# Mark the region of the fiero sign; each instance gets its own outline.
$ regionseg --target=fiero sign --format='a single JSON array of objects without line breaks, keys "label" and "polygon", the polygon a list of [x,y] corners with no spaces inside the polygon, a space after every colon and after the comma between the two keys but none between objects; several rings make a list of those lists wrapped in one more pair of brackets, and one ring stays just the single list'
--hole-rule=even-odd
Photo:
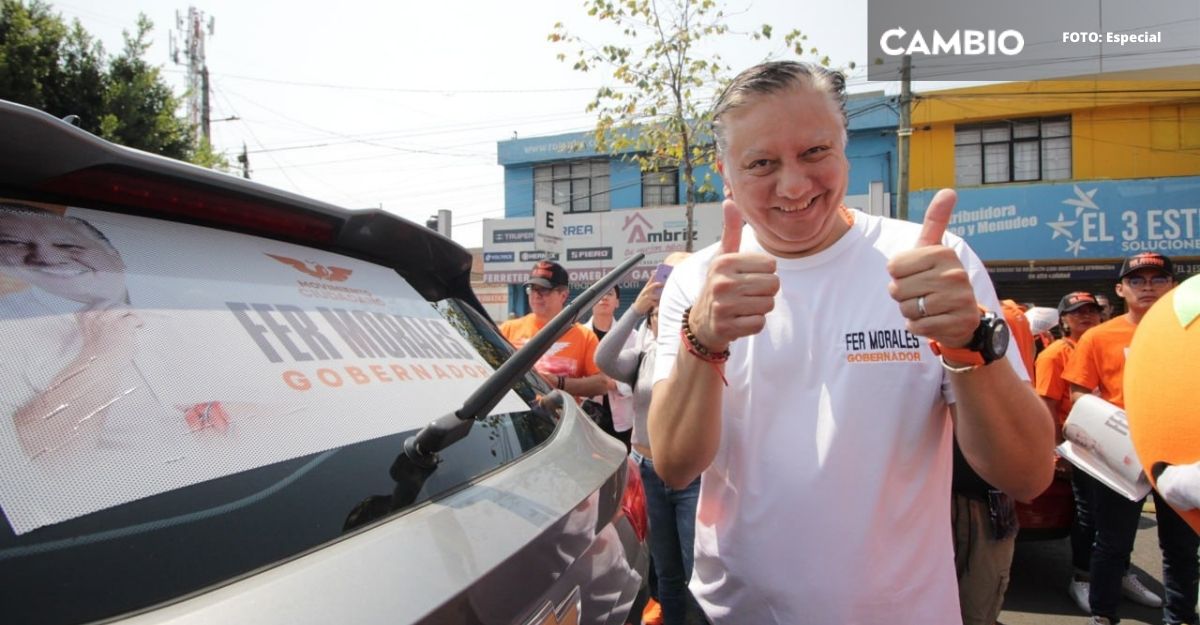
[{"label": "fiero sign", "polygon": [[884,53],[891,56],[914,55],[993,56],[999,54],[1010,56],[1018,55],[1024,48],[1025,40],[1021,32],[1010,28],[1002,31],[990,30],[956,30],[944,34],[938,30],[933,30],[930,36],[919,30],[914,30],[911,34],[902,27],[886,30],[880,38],[879,45]]}]

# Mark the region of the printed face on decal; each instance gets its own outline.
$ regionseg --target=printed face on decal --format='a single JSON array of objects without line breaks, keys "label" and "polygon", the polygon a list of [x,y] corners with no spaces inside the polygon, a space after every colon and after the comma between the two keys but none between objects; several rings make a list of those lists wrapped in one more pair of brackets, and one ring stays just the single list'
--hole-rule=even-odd
[{"label": "printed face on decal", "polygon": [[0,210],[0,272],[32,286],[64,298],[91,305],[125,301],[126,294],[123,274],[125,267],[118,252],[95,231],[83,222],[52,215]]}]

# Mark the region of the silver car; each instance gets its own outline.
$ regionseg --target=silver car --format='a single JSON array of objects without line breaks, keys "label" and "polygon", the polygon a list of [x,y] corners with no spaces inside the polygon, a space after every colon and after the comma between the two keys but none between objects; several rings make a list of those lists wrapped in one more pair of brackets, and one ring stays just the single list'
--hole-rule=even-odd
[{"label": "silver car", "polygon": [[516,353],[500,336],[469,286],[471,256],[457,244],[424,227],[378,210],[350,211],[222,174],[110,144],[40,111],[0,100],[0,483],[0,621],[7,623],[487,623],[523,625],[638,622],[637,600],[647,570],[646,517],[640,481],[621,444],[602,433],[570,399],[527,372],[537,353]]}]

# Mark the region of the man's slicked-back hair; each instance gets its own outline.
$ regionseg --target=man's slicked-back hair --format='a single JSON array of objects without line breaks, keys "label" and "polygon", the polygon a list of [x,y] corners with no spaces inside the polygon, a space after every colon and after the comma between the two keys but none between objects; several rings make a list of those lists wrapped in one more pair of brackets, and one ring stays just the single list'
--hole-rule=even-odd
[{"label": "man's slicked-back hair", "polygon": [[814,89],[824,93],[834,102],[841,114],[843,125],[843,144],[845,140],[847,121],[845,109],[846,98],[845,77],[841,72],[810,63],[794,61],[772,61],[753,66],[739,73],[723,92],[714,105],[712,117],[713,132],[719,155],[723,155],[727,148],[723,118],[728,112],[742,105],[752,96],[773,94],[797,87]]},{"label": "man's slicked-back hair", "polygon": [[115,247],[107,237],[95,226],[89,222],[79,217],[63,215],[45,210],[26,204],[0,200],[0,212],[32,216],[42,218],[62,220],[77,224],[83,227],[88,233],[111,249],[116,251]]}]

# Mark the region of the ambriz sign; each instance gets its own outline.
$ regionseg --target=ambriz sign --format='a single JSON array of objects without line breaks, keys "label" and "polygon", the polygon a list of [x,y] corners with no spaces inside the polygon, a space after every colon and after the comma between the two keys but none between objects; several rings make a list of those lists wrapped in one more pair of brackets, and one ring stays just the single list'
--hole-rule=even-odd
[{"label": "ambriz sign", "polygon": [[[557,223],[563,236],[563,252],[556,257],[570,273],[573,282],[584,284],[593,276],[598,277],[624,259],[638,253],[646,255],[638,270],[632,273],[629,279],[639,281],[670,253],[685,250],[687,238],[687,221],[684,207],[616,210],[598,213],[565,213]],[[545,252],[537,251],[531,239],[526,239],[519,233],[532,232],[536,217],[484,220],[484,278],[486,282],[511,284],[522,282],[534,260],[548,257]],[[719,240],[722,216],[719,203],[697,205],[694,209],[693,248],[698,249]]]}]

